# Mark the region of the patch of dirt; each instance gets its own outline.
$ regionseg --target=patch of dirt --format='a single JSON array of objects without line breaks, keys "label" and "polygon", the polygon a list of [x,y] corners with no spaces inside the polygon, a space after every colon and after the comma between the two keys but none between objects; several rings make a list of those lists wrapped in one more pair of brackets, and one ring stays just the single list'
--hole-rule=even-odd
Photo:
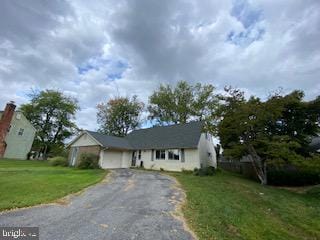
[{"label": "patch of dirt", "polygon": [[100,224],[100,227],[105,228],[105,229],[109,227],[107,224]]},{"label": "patch of dirt", "polygon": [[290,191],[301,194],[304,194],[311,189],[317,186],[318,185],[312,185],[310,186],[303,186],[299,187],[279,186],[273,186],[274,188],[287,190]]},{"label": "patch of dirt", "polygon": [[228,230],[228,232],[232,234],[233,235],[237,236],[241,236],[239,232],[238,228],[237,228],[233,225],[232,224],[228,224],[227,226]]},{"label": "patch of dirt", "polygon": [[132,179],[129,179],[124,189],[124,191],[128,191],[132,189],[133,188],[134,188],[136,181]]}]

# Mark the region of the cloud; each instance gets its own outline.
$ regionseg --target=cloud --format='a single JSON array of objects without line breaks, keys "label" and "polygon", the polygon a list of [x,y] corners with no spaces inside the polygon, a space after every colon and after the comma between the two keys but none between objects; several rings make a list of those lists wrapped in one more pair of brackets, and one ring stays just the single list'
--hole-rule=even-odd
[{"label": "cloud", "polygon": [[232,1],[205,0],[201,1],[181,0],[172,1],[142,0],[91,0],[48,1],[34,0],[30,1],[4,0],[0,12],[0,102],[4,107],[5,101],[14,100],[19,104],[29,101],[26,95],[31,88],[41,89],[50,88],[62,90],[67,94],[78,98],[82,110],[77,114],[77,123],[81,128],[97,129],[95,107],[97,103],[119,95],[131,96],[135,94],[146,103],[152,91],[161,83],[173,84],[182,79],[190,82],[212,83],[220,89],[227,84],[243,88],[248,94],[256,94],[262,97],[280,86],[287,92],[297,88],[304,90],[308,99],[315,97],[320,91],[319,79],[320,73],[320,47],[318,42],[320,38],[320,2],[316,0],[292,1],[287,0],[271,1],[266,0],[254,1],[250,0]]}]

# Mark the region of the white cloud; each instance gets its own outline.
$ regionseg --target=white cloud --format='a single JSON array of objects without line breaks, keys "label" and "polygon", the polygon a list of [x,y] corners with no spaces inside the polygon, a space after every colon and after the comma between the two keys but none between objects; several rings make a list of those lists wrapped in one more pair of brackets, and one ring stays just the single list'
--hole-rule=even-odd
[{"label": "white cloud", "polygon": [[0,10],[0,102],[4,107],[5,101],[14,100],[19,104],[27,101],[26,93],[32,88],[42,89],[49,88],[61,89],[67,94],[77,97],[82,109],[77,115],[77,122],[81,128],[96,129],[96,104],[113,96],[122,95],[131,96],[135,93],[146,103],[150,94],[161,82],[174,83],[182,79],[192,82],[209,82],[221,88],[230,84],[244,89],[249,94],[257,94],[262,97],[281,86],[287,91],[299,88],[304,90],[308,98],[315,97],[320,91],[319,79],[320,73],[320,47],[318,42],[320,38],[320,4],[318,0],[242,1],[193,1],[189,0],[165,1],[148,0],[62,1],[29,1],[5,0]]}]

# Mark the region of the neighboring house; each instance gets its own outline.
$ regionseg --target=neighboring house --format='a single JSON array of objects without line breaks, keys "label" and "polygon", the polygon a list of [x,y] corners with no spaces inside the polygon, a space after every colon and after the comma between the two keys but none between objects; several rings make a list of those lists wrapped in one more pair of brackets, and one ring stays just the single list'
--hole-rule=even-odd
[{"label": "neighboring house", "polygon": [[192,170],[196,168],[211,166],[216,168],[216,155],[211,135],[203,132],[203,122],[191,122],[191,123],[167,126],[154,127],[146,129],[134,130],[125,137],[120,137],[110,136],[90,131],[84,131],[69,144],[70,150],[69,159],[70,165],[74,166],[79,159],[81,153],[94,153],[99,155],[99,162],[101,167],[105,169],[137,167],[142,166],[147,169],[162,169],[171,171]]},{"label": "neighboring house", "polygon": [[310,145],[311,150],[317,152],[319,152],[320,154],[320,137],[314,137],[311,142]]},{"label": "neighboring house", "polygon": [[15,111],[16,105],[12,102],[9,103],[8,102],[4,111],[0,111],[0,158],[25,159],[27,159],[27,156],[32,146],[34,139],[36,131],[33,126],[20,111]]}]

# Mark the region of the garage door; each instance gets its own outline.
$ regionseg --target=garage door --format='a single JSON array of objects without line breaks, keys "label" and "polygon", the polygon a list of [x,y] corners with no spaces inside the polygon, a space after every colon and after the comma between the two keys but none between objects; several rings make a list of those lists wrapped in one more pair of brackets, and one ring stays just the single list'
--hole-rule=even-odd
[{"label": "garage door", "polygon": [[101,161],[101,167],[105,169],[109,169],[120,168],[122,167],[122,153],[121,151],[105,150],[103,153],[103,157]]}]

